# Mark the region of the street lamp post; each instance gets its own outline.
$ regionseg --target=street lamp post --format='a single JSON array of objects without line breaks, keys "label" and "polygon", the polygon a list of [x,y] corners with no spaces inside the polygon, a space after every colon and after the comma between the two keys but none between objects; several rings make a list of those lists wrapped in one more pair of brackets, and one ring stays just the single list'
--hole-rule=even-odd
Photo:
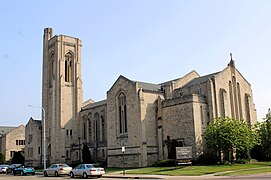
[{"label": "street lamp post", "polygon": [[123,153],[122,157],[123,169],[123,175],[125,175],[124,161],[124,156],[125,150],[125,146],[122,146],[122,155]]},{"label": "street lamp post", "polygon": [[44,140],[43,138],[44,141],[44,171],[46,168],[46,122],[45,113],[45,109],[42,107],[29,105],[27,106],[31,107],[38,108],[42,109],[42,117],[44,128],[43,127],[44,133],[43,132]]}]

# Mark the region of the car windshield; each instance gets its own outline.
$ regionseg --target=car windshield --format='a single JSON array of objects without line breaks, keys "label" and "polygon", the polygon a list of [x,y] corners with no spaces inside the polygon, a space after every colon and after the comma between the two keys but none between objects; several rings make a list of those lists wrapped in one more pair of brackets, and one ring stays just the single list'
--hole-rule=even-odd
[{"label": "car windshield", "polygon": [[59,164],[59,167],[70,167],[66,164]]}]

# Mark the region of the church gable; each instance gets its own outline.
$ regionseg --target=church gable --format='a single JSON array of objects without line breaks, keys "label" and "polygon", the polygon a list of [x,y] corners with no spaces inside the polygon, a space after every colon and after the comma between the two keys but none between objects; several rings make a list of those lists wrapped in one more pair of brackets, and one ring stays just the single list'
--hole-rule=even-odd
[{"label": "church gable", "polygon": [[231,60],[227,67],[217,75],[216,75],[214,80],[216,85],[215,92],[216,98],[217,100],[215,105],[216,107],[216,117],[223,116],[228,116],[237,119],[244,119],[248,122],[252,124],[256,123],[256,113],[255,106],[253,103],[253,97],[250,83],[246,80],[240,72],[235,68],[235,64],[233,60]]},{"label": "church gable", "polygon": [[135,86],[135,82],[132,81],[125,77],[121,75],[118,77],[118,78],[109,90],[108,92],[113,91],[113,89],[120,87],[118,86],[123,86],[123,84],[126,84],[130,86]]}]

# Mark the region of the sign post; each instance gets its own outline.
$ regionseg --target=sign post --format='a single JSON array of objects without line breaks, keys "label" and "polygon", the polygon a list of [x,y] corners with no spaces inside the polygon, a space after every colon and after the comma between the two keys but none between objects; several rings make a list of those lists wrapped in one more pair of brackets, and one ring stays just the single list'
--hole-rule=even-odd
[{"label": "sign post", "polygon": [[124,161],[124,158],[125,146],[122,146],[122,150],[123,158],[122,157],[123,165],[123,175],[125,175]]}]

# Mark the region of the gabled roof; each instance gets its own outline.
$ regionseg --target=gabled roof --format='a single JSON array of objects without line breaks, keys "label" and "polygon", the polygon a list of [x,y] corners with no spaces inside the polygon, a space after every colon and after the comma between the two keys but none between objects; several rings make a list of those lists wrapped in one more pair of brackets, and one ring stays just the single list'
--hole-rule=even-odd
[{"label": "gabled roof", "polygon": [[85,108],[89,106],[90,104],[95,103],[95,101],[91,99],[86,100],[88,101],[83,102],[82,108]]},{"label": "gabled roof", "polygon": [[159,84],[162,85],[167,85],[173,83],[171,82],[175,82],[183,79],[191,74],[197,74],[197,76],[201,76],[194,70],[192,70],[192,71],[179,78],[178,78],[168,81],[161,83]]},{"label": "gabled roof", "polygon": [[120,75],[111,87],[108,91],[112,91],[111,90],[119,80],[119,79],[123,79],[129,82],[130,83],[134,83],[136,82],[132,81],[124,76],[122,75]]},{"label": "gabled roof", "polygon": [[4,135],[9,132],[16,128],[17,127],[5,126],[0,126],[0,138],[3,134]]},{"label": "gabled roof", "polygon": [[137,81],[131,80],[122,75],[119,76],[119,77],[112,86],[109,91],[112,89],[112,88],[120,78],[122,78],[126,80],[130,83],[135,84],[137,83],[140,89],[141,87],[143,90],[156,91],[160,91],[161,85],[157,84],[150,83]]},{"label": "gabled roof", "polygon": [[220,71],[215,73],[210,74],[200,77],[194,79],[185,85],[185,86],[189,86],[199,84],[206,82],[210,79],[214,77],[216,75],[220,73]]},{"label": "gabled roof", "polygon": [[108,100],[103,100],[101,101],[95,102],[91,103],[91,102],[85,106],[81,108],[82,111],[90,109],[96,107],[104,105],[106,105],[107,101]]},{"label": "gabled roof", "polygon": [[42,120],[35,119],[32,117],[31,116],[27,124],[32,120],[32,122],[39,126],[41,126],[42,122]]}]

